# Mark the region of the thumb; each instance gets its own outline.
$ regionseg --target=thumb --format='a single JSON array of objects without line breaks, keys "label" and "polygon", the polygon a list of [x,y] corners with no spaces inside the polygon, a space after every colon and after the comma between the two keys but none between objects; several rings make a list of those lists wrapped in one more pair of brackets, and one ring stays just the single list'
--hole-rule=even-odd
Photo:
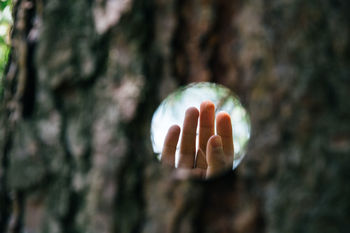
[{"label": "thumb", "polygon": [[208,140],[207,147],[207,161],[208,165],[207,172],[207,178],[218,174],[224,171],[226,167],[225,164],[225,155],[223,149],[222,141],[220,136],[218,135],[214,135]]}]

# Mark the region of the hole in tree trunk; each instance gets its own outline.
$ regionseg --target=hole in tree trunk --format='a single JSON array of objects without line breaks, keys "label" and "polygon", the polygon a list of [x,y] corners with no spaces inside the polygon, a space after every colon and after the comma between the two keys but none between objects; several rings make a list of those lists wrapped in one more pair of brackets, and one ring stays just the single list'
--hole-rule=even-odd
[{"label": "hole in tree trunk", "polygon": [[[202,101],[211,101],[215,106],[215,115],[223,111],[229,114],[231,118],[232,130],[233,134],[234,154],[232,169],[235,169],[241,161],[246,152],[246,146],[250,137],[250,119],[248,114],[244,107],[241,104],[237,96],[227,88],[221,85],[212,83],[203,82],[201,83],[194,83],[180,88],[165,98],[156,110],[153,115],[151,126],[151,139],[154,152],[159,160],[163,149],[163,144],[169,128],[173,125],[178,125],[181,129],[181,133],[176,148],[175,167],[179,158],[180,140],[181,142],[183,124],[186,110],[190,107],[196,107],[199,111]],[[199,123],[198,121],[196,141],[196,152],[198,148],[199,135]],[[217,134],[216,125],[216,121],[215,119],[214,129],[214,133]]]}]

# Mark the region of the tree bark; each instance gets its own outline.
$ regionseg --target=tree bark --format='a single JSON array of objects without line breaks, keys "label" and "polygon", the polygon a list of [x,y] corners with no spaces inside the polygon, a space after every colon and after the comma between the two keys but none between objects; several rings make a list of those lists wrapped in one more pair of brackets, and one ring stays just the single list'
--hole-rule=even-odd
[{"label": "tree bark", "polygon": [[[345,0],[302,1],[178,0],[123,0],[66,1],[56,0],[14,0],[13,13],[12,50],[4,82],[4,95],[1,103],[0,160],[0,232],[243,232],[348,232],[350,207],[350,104],[348,100],[350,91],[349,2]],[[163,98],[180,86],[200,80],[224,84],[238,95],[249,112],[252,123],[252,134],[246,156],[236,170],[209,180],[178,180],[169,169],[162,167],[153,155],[149,135],[152,114]]]}]

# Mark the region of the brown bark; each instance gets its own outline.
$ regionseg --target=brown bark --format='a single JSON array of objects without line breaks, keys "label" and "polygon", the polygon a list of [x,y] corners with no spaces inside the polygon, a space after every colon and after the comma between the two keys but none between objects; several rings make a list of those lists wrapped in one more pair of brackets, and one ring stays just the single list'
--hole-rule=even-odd
[{"label": "brown bark", "polygon": [[[349,228],[350,192],[348,181],[350,174],[350,108],[348,98],[350,92],[349,71],[349,3],[345,1],[258,1],[202,0],[102,1],[16,0],[13,7],[14,25],[12,36],[12,51],[6,75],[4,97],[1,104],[0,159],[0,232],[347,232]],[[153,112],[162,99],[178,86],[197,81],[209,81],[224,84],[237,93],[248,110],[252,121],[252,133],[247,154],[238,169],[211,180],[177,180],[171,171],[160,166],[152,154],[149,133],[151,119]]]}]

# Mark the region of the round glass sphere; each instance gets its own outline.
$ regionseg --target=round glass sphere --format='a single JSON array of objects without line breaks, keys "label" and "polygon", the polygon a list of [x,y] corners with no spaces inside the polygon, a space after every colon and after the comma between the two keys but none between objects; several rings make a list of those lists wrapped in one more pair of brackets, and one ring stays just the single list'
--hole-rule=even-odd
[{"label": "round glass sphere", "polygon": [[[215,104],[215,113],[222,111],[227,112],[231,117],[232,128],[233,132],[234,154],[234,160],[232,168],[236,168],[246,153],[246,149],[247,143],[250,137],[250,120],[247,112],[238,99],[228,88],[218,84],[202,82],[204,83],[195,83],[181,88],[170,94],[158,107],[153,116],[151,126],[151,137],[153,149],[155,153],[160,158],[163,145],[168,130],[172,125],[176,124],[182,127],[186,109],[190,107],[195,107],[199,109],[200,104],[204,101],[209,100]],[[176,158],[178,158],[179,144],[178,142]],[[197,146],[198,144],[198,127],[197,129]]]}]

